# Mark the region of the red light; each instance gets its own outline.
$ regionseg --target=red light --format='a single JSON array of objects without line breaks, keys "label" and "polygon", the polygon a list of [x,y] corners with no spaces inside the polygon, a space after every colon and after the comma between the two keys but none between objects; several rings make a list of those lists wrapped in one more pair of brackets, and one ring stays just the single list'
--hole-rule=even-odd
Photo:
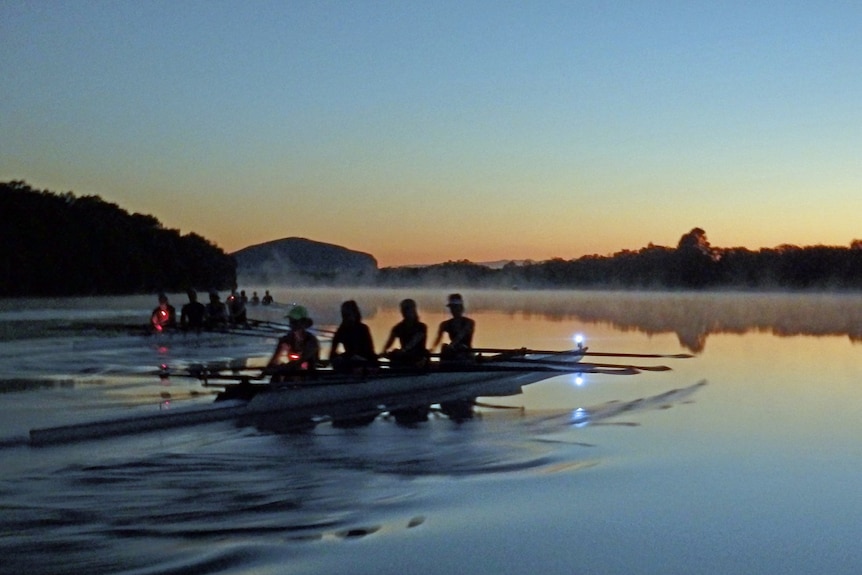
[{"label": "red light", "polygon": [[170,317],[169,313],[163,309],[159,309],[152,317],[152,323],[156,331],[162,331],[164,326],[165,326],[169,323]]}]

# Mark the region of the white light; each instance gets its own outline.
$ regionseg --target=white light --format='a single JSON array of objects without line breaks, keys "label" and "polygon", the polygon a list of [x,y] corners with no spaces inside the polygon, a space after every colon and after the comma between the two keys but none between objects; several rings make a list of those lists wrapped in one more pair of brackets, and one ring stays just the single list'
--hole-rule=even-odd
[{"label": "white light", "polygon": [[576,345],[579,349],[583,347],[584,341],[584,337],[581,333],[573,335],[573,340]]},{"label": "white light", "polygon": [[578,387],[583,387],[586,382],[584,377],[582,373],[575,373],[571,375],[571,379],[570,381],[571,385]]},{"label": "white light", "polygon": [[582,408],[579,408],[572,412],[571,421],[572,425],[576,427],[583,427],[589,424],[590,418],[590,413],[586,410]]}]

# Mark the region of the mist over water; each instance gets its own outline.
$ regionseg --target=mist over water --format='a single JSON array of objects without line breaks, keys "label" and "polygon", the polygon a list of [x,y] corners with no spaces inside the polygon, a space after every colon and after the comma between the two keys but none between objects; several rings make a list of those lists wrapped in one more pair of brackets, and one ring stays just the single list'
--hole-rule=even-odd
[{"label": "mist over water", "polygon": [[[477,320],[477,346],[565,349],[580,332],[594,351],[671,354],[696,352],[692,359],[624,359],[620,363],[666,365],[673,371],[643,371],[636,375],[563,375],[526,387],[520,396],[483,398],[479,418],[459,425],[440,416],[410,430],[385,417],[359,429],[337,429],[325,423],[306,433],[283,434],[228,422],[38,448],[23,443],[29,429],[211,402],[214,392],[191,379],[156,376],[160,364],[182,367],[200,361],[258,360],[272,351],[274,336],[157,340],[133,333],[95,329],[92,323],[145,323],[156,297],[0,301],[0,474],[0,573],[396,573],[764,573],[856,573],[862,561],[856,534],[862,507],[848,481],[862,473],[858,340],[859,298],[849,295],[725,294],[475,291],[463,289],[468,315]],[[294,289],[271,289],[278,305],[249,307],[250,317],[280,323],[293,301],[308,307],[320,329],[336,325],[341,300],[356,299],[379,347],[398,317],[398,300],[412,296],[432,333],[446,316],[446,290]],[[186,297],[173,293],[170,301],[179,308]]]},{"label": "mist over water", "polygon": [[[676,335],[682,347],[693,352],[702,352],[710,335],[767,332],[778,336],[825,335],[845,336],[854,341],[862,341],[862,295],[849,293],[676,292],[466,290],[471,313],[499,313],[510,317],[539,318],[552,322],[567,322],[577,326],[590,325],[606,325],[621,331],[632,330],[652,335],[672,333]],[[420,312],[436,320],[447,317],[444,306],[447,290],[383,290],[358,288],[298,289],[272,289],[278,303],[301,302],[317,313],[324,323],[338,323],[337,310],[330,302],[341,299],[357,299],[367,319],[380,311],[394,308],[400,299],[410,297],[418,301]]]}]

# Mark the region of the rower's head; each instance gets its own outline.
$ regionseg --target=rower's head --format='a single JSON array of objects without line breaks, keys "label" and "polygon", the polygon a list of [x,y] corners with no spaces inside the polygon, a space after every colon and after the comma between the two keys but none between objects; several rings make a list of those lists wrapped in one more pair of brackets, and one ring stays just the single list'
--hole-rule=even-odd
[{"label": "rower's head", "polygon": [[306,329],[312,326],[313,322],[309,315],[307,309],[303,306],[297,305],[292,307],[286,317],[289,321],[290,329]]},{"label": "rower's head", "polygon": [[457,293],[449,294],[446,306],[449,308],[451,313],[456,316],[463,314],[464,308],[464,303],[463,299],[461,295]]},{"label": "rower's head", "polygon": [[359,322],[362,318],[360,310],[355,300],[346,300],[341,305],[341,312],[342,320],[346,322]]},{"label": "rower's head", "polygon": [[187,295],[190,302],[196,302],[197,300],[197,293],[195,289],[191,288],[187,290]]},{"label": "rower's head", "polygon": [[418,319],[418,313],[417,306],[416,302],[412,299],[405,299],[400,302],[400,308],[402,316],[406,319]]}]

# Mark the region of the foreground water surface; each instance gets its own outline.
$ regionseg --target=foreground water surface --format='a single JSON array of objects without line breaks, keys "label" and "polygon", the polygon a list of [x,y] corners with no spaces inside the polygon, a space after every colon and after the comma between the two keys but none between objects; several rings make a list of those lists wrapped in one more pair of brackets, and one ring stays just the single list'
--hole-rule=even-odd
[{"label": "foreground water surface", "polygon": [[[594,359],[673,368],[627,376],[596,374],[558,376],[526,388],[521,396],[485,399],[478,418],[458,425],[440,416],[409,430],[382,416],[369,427],[341,430],[324,423],[304,434],[280,434],[225,422],[40,448],[26,444],[29,429],[211,402],[214,392],[192,379],[157,376],[162,364],[178,370],[198,361],[263,360],[274,344],[273,336],[154,338],[97,324],[144,323],[155,297],[0,301],[0,573],[124,573],[128,574],[409,573],[858,573],[862,565],[858,536],[862,507],[856,483],[862,473],[859,371],[862,298],[850,295],[654,294],[577,292],[464,292],[469,314],[477,320],[476,345],[487,347],[569,348],[573,333],[583,332],[592,351],[695,355],[689,359]],[[423,320],[432,327],[446,317],[445,292],[330,290],[274,291],[277,302],[307,304],[320,328],[336,324],[339,301],[356,298],[379,347],[398,318],[398,299],[416,297]],[[251,308],[250,316],[279,322],[287,307]]]}]

